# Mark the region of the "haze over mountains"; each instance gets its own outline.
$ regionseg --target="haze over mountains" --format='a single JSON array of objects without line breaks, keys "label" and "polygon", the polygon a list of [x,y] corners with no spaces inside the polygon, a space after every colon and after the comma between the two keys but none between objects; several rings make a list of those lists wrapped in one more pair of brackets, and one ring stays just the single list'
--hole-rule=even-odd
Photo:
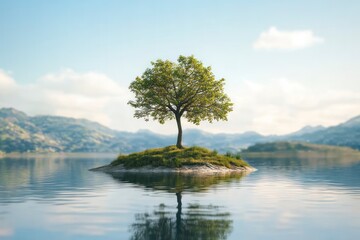
[{"label": "haze over mountains", "polygon": [[[160,147],[174,144],[176,139],[176,135],[160,135],[147,130],[141,130],[135,133],[131,132],[119,131],[108,128],[98,123],[83,119],[78,119],[54,116],[37,116],[31,117],[22,112],[12,108],[2,108],[0,111],[0,151],[8,152],[102,152],[129,153],[155,147]],[[321,126],[312,127],[307,126],[294,133],[280,136],[276,135],[265,136],[254,132],[247,132],[239,134],[213,134],[198,130],[192,129],[184,131],[184,145],[197,145],[217,150],[221,152],[230,151],[237,151],[250,145],[261,142],[286,141],[304,141],[314,143],[351,147],[355,149],[360,149],[360,116],[358,116],[336,126],[326,128]]]}]

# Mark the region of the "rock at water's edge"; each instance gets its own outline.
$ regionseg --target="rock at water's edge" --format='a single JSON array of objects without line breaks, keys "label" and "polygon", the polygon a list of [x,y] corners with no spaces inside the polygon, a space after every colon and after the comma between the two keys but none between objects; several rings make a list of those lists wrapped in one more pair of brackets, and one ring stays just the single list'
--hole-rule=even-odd
[{"label": "rock at water's edge", "polygon": [[256,169],[251,167],[239,167],[235,166],[231,168],[229,168],[222,166],[215,165],[207,163],[203,165],[191,165],[183,166],[179,168],[174,168],[158,167],[146,166],[138,168],[126,168],[122,165],[115,166],[107,165],[101,167],[90,169],[90,171],[96,171],[110,173],[132,172],[135,173],[173,173],[206,174],[228,173],[231,172],[249,172],[256,171]]}]

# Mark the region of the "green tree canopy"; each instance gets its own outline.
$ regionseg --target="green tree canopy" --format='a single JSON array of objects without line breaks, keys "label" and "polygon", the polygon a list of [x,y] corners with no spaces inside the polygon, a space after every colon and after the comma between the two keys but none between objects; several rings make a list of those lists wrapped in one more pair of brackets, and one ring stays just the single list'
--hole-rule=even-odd
[{"label": "green tree canopy", "polygon": [[185,117],[188,121],[197,125],[202,121],[208,121],[210,122],[222,120],[227,120],[227,116],[228,112],[232,111],[232,104],[229,98],[224,92],[224,79],[216,80],[214,75],[211,70],[211,67],[206,67],[198,60],[193,56],[186,57],[181,55],[176,63],[166,60],[158,60],[151,63],[152,67],[147,69],[141,77],[137,77],[130,85],[130,89],[135,95],[135,100],[128,103],[136,109],[134,116],[137,118],[143,118],[147,121],[151,118],[158,121],[162,124],[169,120],[176,119],[178,130],[177,147],[182,148],[182,134],[181,117]]}]

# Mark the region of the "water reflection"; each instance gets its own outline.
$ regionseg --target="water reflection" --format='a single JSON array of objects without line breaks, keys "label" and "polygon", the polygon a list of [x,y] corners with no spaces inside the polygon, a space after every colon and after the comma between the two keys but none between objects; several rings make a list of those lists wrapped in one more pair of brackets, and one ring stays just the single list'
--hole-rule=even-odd
[{"label": "water reflection", "polygon": [[131,225],[132,239],[136,240],[141,239],[225,239],[232,229],[232,221],[228,212],[221,212],[222,207],[201,205],[197,204],[190,204],[183,209],[182,202],[182,196],[183,192],[196,192],[205,191],[211,187],[215,187],[218,184],[225,185],[234,182],[238,182],[247,174],[243,173],[229,173],[217,175],[208,175],[204,176],[194,175],[172,174],[158,174],[123,173],[121,174],[112,174],[113,177],[121,182],[131,183],[145,188],[151,190],[157,190],[175,193],[177,204],[177,212],[173,213],[173,208],[164,205],[160,205],[152,214],[146,213],[140,213],[135,216],[136,221]]},{"label": "water reflection", "polygon": [[219,184],[224,185],[229,184],[233,182],[241,182],[239,181],[249,173],[223,173],[211,175],[183,174],[179,173],[114,173],[110,175],[116,180],[123,183],[129,183],[151,190],[160,190],[170,192],[180,192],[184,191],[193,192],[197,192],[204,191]]},{"label": "water reflection", "polygon": [[110,156],[88,156],[90,155],[79,156],[74,154],[70,156],[55,154],[53,155],[37,155],[21,158],[6,158],[0,159],[0,203],[24,202],[29,198],[45,201],[47,200],[52,201],[57,198],[66,193],[74,193],[74,197],[80,197],[94,188],[98,185],[103,184],[105,176],[96,175],[90,178],[88,169],[99,164],[99,162],[107,163],[111,160]]},{"label": "water reflection", "polygon": [[303,152],[297,154],[279,153],[268,156],[261,156],[254,154],[245,155],[246,159],[249,163],[257,168],[262,175],[267,175],[268,178],[279,176],[297,181],[302,184],[308,184],[312,186],[317,185],[334,185],[341,186],[355,190],[360,190],[360,163],[360,153],[351,154],[340,152],[332,152],[332,154],[325,152]]},{"label": "water reflection", "polygon": [[333,157],[323,158],[285,158],[249,159],[252,165],[259,170],[246,177],[242,174],[230,174],[210,176],[197,176],[173,174],[125,174],[111,175],[87,170],[91,168],[108,163],[112,158],[101,157],[95,158],[87,158],[70,157],[6,159],[0,159],[0,239],[29,239],[29,235],[36,239],[171,239],[238,239],[240,235],[245,239],[360,239],[360,162],[353,158],[342,157],[337,159]]},{"label": "water reflection", "polygon": [[182,198],[183,192],[197,192],[204,191],[219,184],[223,187],[230,183],[239,182],[247,173],[226,173],[214,175],[206,175],[174,174],[154,173],[150,174],[138,173],[122,173],[120,174],[112,174],[113,178],[123,183],[130,183],[151,190],[157,190],[175,193],[177,204],[176,213],[172,213],[174,208],[162,204],[154,210],[152,214],[146,212],[135,215],[136,222],[132,224],[130,228],[132,235],[131,239],[137,240],[146,239],[226,239],[228,234],[232,232],[232,221],[230,218],[230,213],[221,211],[222,207],[209,205],[191,204],[184,208],[182,204]]},{"label": "water reflection", "polygon": [[191,204],[184,208],[180,205],[178,205],[176,214],[173,213],[169,207],[161,203],[151,214],[147,213],[136,214],[134,223],[129,227],[132,234],[131,239],[136,240],[155,239],[153,240],[162,239],[166,240],[177,239],[208,239],[212,240],[219,239],[226,239],[229,234],[232,230],[232,226],[233,222],[230,218],[230,213],[221,211],[222,210],[219,206]]}]

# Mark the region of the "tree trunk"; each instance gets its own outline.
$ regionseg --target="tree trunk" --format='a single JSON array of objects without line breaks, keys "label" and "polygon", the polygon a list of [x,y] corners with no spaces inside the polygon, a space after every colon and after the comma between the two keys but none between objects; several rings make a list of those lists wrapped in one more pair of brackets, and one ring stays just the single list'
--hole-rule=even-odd
[{"label": "tree trunk", "polygon": [[178,128],[178,131],[177,144],[176,143],[177,148],[183,148],[182,143],[182,133],[181,118],[180,120],[181,116],[177,115],[176,116],[176,120]]}]

